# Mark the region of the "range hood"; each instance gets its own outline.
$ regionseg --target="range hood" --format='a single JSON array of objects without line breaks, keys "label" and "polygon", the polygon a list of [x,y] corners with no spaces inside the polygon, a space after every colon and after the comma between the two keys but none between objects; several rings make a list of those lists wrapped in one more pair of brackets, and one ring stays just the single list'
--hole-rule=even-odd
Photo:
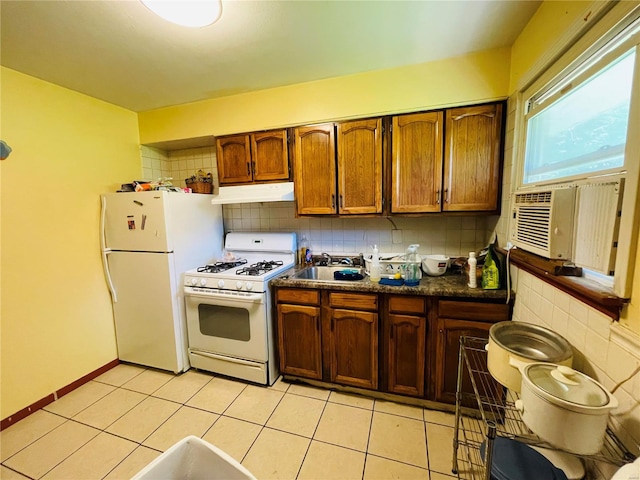
[{"label": "range hood", "polygon": [[212,204],[253,203],[260,202],[294,201],[294,182],[284,182],[282,183],[256,184],[220,187],[218,195],[213,195]]}]

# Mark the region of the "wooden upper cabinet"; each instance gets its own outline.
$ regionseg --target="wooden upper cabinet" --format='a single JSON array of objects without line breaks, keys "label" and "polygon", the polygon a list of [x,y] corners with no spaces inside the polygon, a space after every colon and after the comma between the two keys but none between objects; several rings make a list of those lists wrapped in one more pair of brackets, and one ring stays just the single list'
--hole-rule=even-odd
[{"label": "wooden upper cabinet", "polygon": [[432,112],[394,116],[392,120],[392,151],[391,174],[391,213],[412,213],[441,212],[443,148],[443,111]]},{"label": "wooden upper cabinet", "polygon": [[285,181],[289,179],[289,171],[287,133],[285,129],[228,136],[217,138],[217,160],[220,185],[224,185],[256,182]]},{"label": "wooden upper cabinet", "polygon": [[275,181],[285,181],[289,179],[289,172],[287,134],[286,130],[277,130],[251,134],[251,142],[253,165],[253,180],[262,182]]},{"label": "wooden upper cabinet", "polygon": [[329,214],[336,214],[337,203],[336,188],[336,168],[334,123],[305,127],[294,128],[294,155],[293,159],[296,207],[298,215]]},{"label": "wooden upper cabinet", "polygon": [[338,214],[369,214],[382,212],[382,118],[344,122],[337,124],[338,164]]},{"label": "wooden upper cabinet", "polygon": [[500,186],[500,175],[503,104],[489,104],[477,106],[448,109],[446,115],[445,159],[444,176],[443,211],[494,211],[498,209]]},{"label": "wooden upper cabinet", "polygon": [[220,185],[240,183],[247,183],[252,181],[252,165],[250,145],[250,137],[247,133],[240,135],[234,135],[225,137],[221,137],[216,140],[218,172],[219,180]]}]

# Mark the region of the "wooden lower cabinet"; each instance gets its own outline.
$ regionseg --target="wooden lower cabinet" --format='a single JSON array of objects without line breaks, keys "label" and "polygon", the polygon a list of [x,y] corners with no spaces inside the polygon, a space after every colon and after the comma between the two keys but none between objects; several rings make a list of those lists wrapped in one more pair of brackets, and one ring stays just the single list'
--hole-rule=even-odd
[{"label": "wooden lower cabinet", "polygon": [[280,304],[277,309],[278,313],[278,319],[280,358],[280,368],[282,373],[296,375],[314,379],[322,379],[322,362],[320,328],[320,308],[313,306]]},{"label": "wooden lower cabinet", "polygon": [[346,292],[329,292],[323,299],[328,327],[327,337],[328,343],[325,347],[328,351],[328,364],[329,381],[336,383],[370,389],[378,389],[378,295]]},{"label": "wooden lower cabinet", "polygon": [[388,296],[388,313],[385,319],[383,332],[385,357],[383,364],[384,376],[386,380],[386,388],[388,392],[418,397],[423,397],[425,393],[426,339],[427,325],[427,320],[425,312],[425,297],[395,296]]},{"label": "wooden lower cabinet", "polygon": [[[483,338],[488,338],[491,326],[495,323],[510,319],[511,309],[509,305],[478,302],[463,302],[444,300],[438,302],[438,315],[433,334],[435,338],[434,381],[434,401],[455,404],[460,340],[460,336],[469,336]],[[463,392],[472,394],[473,390],[465,368],[463,371]],[[467,406],[477,407],[474,400],[470,403],[466,403]]]},{"label": "wooden lower cabinet", "polygon": [[371,312],[340,309],[331,309],[329,342],[330,356],[330,381],[336,383],[371,389],[378,389],[378,314]]},{"label": "wooden lower cabinet", "polygon": [[[460,338],[464,336],[487,338],[492,324],[510,319],[511,309],[508,305],[475,301],[460,301],[408,295],[328,291],[308,289],[281,288],[276,290],[280,369],[283,374],[327,382],[425,399],[442,403],[455,404]],[[472,388],[467,376],[463,390],[472,394]]]},{"label": "wooden lower cabinet", "polygon": [[281,373],[299,376],[314,379],[322,379],[321,310],[319,304],[319,295],[317,291],[310,290],[282,289],[277,292],[276,297],[278,302],[288,302],[277,304],[277,320],[280,367]]},{"label": "wooden lower cabinet", "polygon": [[[438,331],[436,344],[435,401],[446,403],[455,403],[455,397],[456,393],[460,338],[462,336],[469,336],[487,338],[491,323],[453,319],[439,318],[437,322]],[[465,393],[473,393],[465,368],[466,381],[463,381]]]}]

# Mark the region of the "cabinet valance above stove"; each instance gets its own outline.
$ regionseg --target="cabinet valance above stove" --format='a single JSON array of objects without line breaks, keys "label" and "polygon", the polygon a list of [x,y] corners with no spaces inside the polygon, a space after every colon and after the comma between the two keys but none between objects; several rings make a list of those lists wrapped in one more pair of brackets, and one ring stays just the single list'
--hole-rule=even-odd
[{"label": "cabinet valance above stove", "polygon": [[294,186],[293,182],[282,182],[280,183],[252,184],[222,187],[219,188],[219,194],[214,196],[212,200],[212,204],[253,203],[260,202],[294,201]]}]

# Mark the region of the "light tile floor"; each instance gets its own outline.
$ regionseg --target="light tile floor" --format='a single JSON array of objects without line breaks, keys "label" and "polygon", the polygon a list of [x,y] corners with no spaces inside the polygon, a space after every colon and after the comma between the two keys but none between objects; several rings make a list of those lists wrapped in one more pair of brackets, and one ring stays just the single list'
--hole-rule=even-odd
[{"label": "light tile floor", "polygon": [[31,479],[87,480],[92,479],[129,479],[160,454],[185,436],[195,435],[215,445],[240,462],[259,479],[313,480],[336,479],[402,479],[451,480],[451,455],[454,415],[401,404],[279,381],[273,387],[265,388],[192,370],[178,376],[130,365],[121,364],[0,433],[0,479]]}]

